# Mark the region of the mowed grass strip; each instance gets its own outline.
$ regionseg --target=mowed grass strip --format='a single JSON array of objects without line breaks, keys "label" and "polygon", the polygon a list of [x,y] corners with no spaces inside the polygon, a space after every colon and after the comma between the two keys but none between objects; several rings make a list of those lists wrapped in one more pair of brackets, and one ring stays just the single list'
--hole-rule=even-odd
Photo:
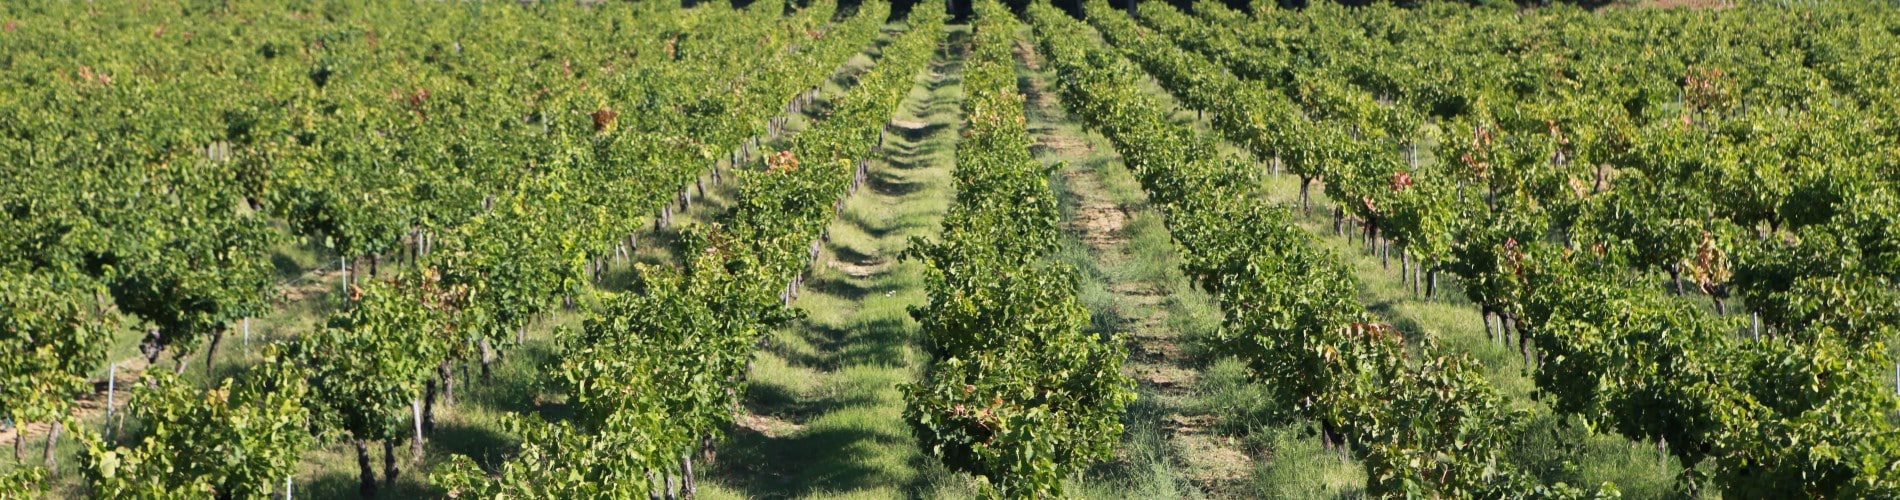
[{"label": "mowed grass strip", "polygon": [[[948,49],[922,75],[893,120],[880,159],[871,163],[868,183],[853,196],[829,228],[829,239],[794,305],[808,316],[774,334],[753,365],[739,425],[721,446],[701,494],[707,498],[816,497],[888,498],[917,495],[943,474],[932,472],[902,415],[904,403],[899,385],[915,380],[924,357],[916,345],[917,323],[910,318],[908,308],[925,300],[921,263],[898,258],[912,237],[934,238],[953,194],[950,175],[961,118],[958,50]],[[965,38],[965,27],[951,27],[949,48]]]}]

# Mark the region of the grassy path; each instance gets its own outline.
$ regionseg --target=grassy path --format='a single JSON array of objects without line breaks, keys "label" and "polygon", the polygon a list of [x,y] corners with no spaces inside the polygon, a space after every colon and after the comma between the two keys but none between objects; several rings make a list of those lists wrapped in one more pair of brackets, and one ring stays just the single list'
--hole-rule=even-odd
[{"label": "grassy path", "polygon": [[1132,495],[1147,498],[1192,496],[1204,490],[1219,490],[1227,482],[1244,475],[1249,458],[1214,435],[1208,425],[1212,419],[1192,390],[1202,374],[1186,348],[1189,336],[1218,326],[1218,312],[1180,275],[1178,257],[1159,216],[1148,208],[1145,194],[1104,139],[1081,129],[1061,107],[1052,89],[1054,74],[1041,68],[1034,48],[1020,43],[1017,50],[1028,127],[1035,141],[1032,152],[1045,164],[1058,167],[1051,182],[1061,200],[1066,238],[1062,259],[1077,267],[1084,281],[1080,297],[1091,312],[1093,330],[1128,333],[1130,357],[1122,369],[1137,381],[1138,399],[1128,407],[1123,443],[1115,461],[1103,467],[1088,485],[1090,496]]},{"label": "grassy path", "polygon": [[[902,417],[903,401],[899,385],[914,380],[924,354],[914,345],[917,326],[906,309],[924,300],[921,263],[898,260],[912,237],[934,237],[952,194],[950,176],[960,117],[959,51],[949,49],[923,74],[893,120],[882,160],[873,162],[867,187],[848,200],[844,212],[831,224],[823,255],[794,305],[810,316],[774,334],[752,369],[749,391],[738,427],[721,447],[703,493],[708,497],[860,496],[885,498],[909,495],[922,485],[926,462]],[[962,33],[952,28],[951,41],[962,40]]]},{"label": "grassy path", "polygon": [[1130,358],[1123,369],[1138,382],[1138,397],[1124,417],[1125,434],[1116,459],[1083,478],[1081,495],[1096,498],[1301,498],[1350,496],[1364,483],[1356,465],[1320,448],[1298,423],[1275,420],[1260,385],[1249,380],[1243,364],[1208,353],[1205,338],[1222,325],[1219,308],[1180,272],[1181,259],[1161,215],[1149,207],[1146,195],[1105,138],[1083,130],[1062,110],[1052,87],[1055,75],[1039,67],[1034,48],[1023,43],[1018,51],[1030,129],[1037,141],[1035,154],[1047,163],[1067,162],[1052,179],[1061,198],[1069,237],[1064,259],[1083,271],[1082,300],[1093,313],[1094,329],[1128,333]]}]

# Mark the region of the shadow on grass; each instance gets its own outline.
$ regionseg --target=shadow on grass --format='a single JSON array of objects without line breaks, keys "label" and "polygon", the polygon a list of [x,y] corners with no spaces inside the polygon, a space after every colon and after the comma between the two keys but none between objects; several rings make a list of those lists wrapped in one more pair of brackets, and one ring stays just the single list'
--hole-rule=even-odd
[{"label": "shadow on grass", "polygon": [[285,281],[295,279],[303,275],[306,271],[301,264],[295,258],[288,254],[281,252],[273,252],[270,257],[271,263],[279,281]]},{"label": "shadow on grass", "polygon": [[892,143],[886,146],[887,151],[884,156],[887,164],[891,167],[889,171],[899,177],[907,178],[911,171],[927,167],[947,156],[941,153],[949,152],[945,146],[926,142],[913,144],[897,143]]},{"label": "shadow on grass", "polygon": [[[917,192],[927,187],[927,183],[920,181],[910,180],[901,175],[885,170],[879,170],[871,174],[869,178],[869,185],[878,194],[891,197],[903,197]],[[894,166],[900,162],[892,160]]]},{"label": "shadow on grass", "polygon": [[[386,499],[440,498],[443,492],[430,487],[426,479],[427,471],[401,469],[394,484],[387,482],[383,476],[380,444],[372,446],[372,457],[371,466],[376,475],[377,495],[371,498]],[[341,499],[364,498],[359,495],[360,480],[352,458],[350,467],[346,470],[327,471],[308,484],[296,484],[293,493],[298,498]]]},{"label": "shadow on grass", "polygon": [[466,456],[475,460],[484,470],[494,473],[497,468],[521,444],[514,439],[498,432],[491,428],[457,423],[455,424],[438,424],[434,433],[427,441],[429,453],[439,456],[444,453]]},{"label": "shadow on grass", "polygon": [[732,433],[718,458],[730,481],[750,498],[789,498],[810,496],[815,493],[899,484],[905,482],[882,469],[866,465],[867,459],[856,451],[862,443],[876,442],[886,446],[907,445],[908,436],[893,436],[859,428],[828,429],[801,433],[794,436],[776,437],[741,428]]},{"label": "shadow on grass", "polygon": [[756,365],[743,403],[748,414],[722,444],[709,479],[741,496],[771,498],[844,495],[883,497],[914,495],[929,491],[918,472],[930,466],[901,418],[902,397],[896,386],[910,379],[916,329],[905,308],[916,300],[920,266],[898,264],[892,249],[902,247],[906,237],[934,227],[943,207],[925,199],[947,196],[947,180],[922,171],[949,169],[959,100],[952,93],[957,85],[955,56],[938,54],[953,61],[924,70],[894,119],[923,124],[915,128],[893,128],[870,175],[870,193],[862,192],[833,224],[826,252],[845,269],[823,269],[806,284],[809,295],[796,302],[812,316],[778,332],[766,358]]},{"label": "shadow on grass", "polygon": [[1388,319],[1391,324],[1402,332],[1406,333],[1405,338],[1413,338],[1424,330],[1424,325],[1416,319],[1398,309],[1403,302],[1393,299],[1384,299],[1366,303],[1366,309],[1378,316]]},{"label": "shadow on grass", "polygon": [[874,286],[866,285],[853,280],[824,279],[808,282],[806,286],[807,293],[813,292],[836,297],[849,301],[855,301],[860,300],[878,291]]},{"label": "shadow on grass", "polygon": [[[477,406],[487,411],[499,413],[531,411],[550,421],[566,420],[572,413],[565,404],[548,402],[542,395],[549,388],[538,381],[542,378],[535,373],[558,362],[554,346],[545,342],[531,341],[522,345],[502,346],[498,349],[505,357],[492,366],[495,373],[485,381],[478,374],[471,377],[468,384],[463,384],[459,389],[457,404]],[[468,369],[473,373],[479,373],[479,364],[471,364]]]},{"label": "shadow on grass", "polygon": [[[878,402],[876,394],[861,391],[849,393],[830,394],[822,390],[815,393],[802,393],[794,389],[771,381],[755,380],[750,383],[743,404],[752,415],[770,415],[790,422],[799,423],[846,408],[872,405]],[[781,439],[793,439],[800,436],[786,436]]]},{"label": "shadow on grass", "polygon": [[914,128],[896,127],[890,127],[890,130],[894,131],[899,138],[906,142],[913,144],[918,144],[936,134],[949,127],[951,124],[939,122],[937,123],[930,123],[923,126]]},{"label": "shadow on grass", "polygon": [[[868,254],[851,247],[838,245],[827,246],[827,251],[833,255],[835,260],[860,265],[869,265],[881,261],[881,257]],[[885,233],[895,230],[889,229],[875,230],[868,227],[865,232],[874,238],[880,237]],[[808,287],[817,285],[815,284],[808,284]]]},{"label": "shadow on grass", "polygon": [[836,356],[840,362],[846,365],[868,365],[888,367],[903,367],[905,347],[914,327],[905,316],[885,316],[852,325],[852,328],[859,332],[834,347],[841,352]]}]

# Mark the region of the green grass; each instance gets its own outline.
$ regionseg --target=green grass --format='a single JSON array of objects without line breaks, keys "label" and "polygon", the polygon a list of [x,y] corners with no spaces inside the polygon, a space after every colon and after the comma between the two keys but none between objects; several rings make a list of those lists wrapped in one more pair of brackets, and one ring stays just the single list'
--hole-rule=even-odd
[{"label": "green grass", "polygon": [[[1191,285],[1180,270],[1181,259],[1162,218],[1149,207],[1146,194],[1104,138],[1084,130],[1063,112],[1051,86],[1056,81],[1053,72],[1018,64],[1019,84],[1029,96],[1028,125],[1040,144],[1033,149],[1044,164],[1063,166],[1049,180],[1059,196],[1070,235],[1056,258],[1075,266],[1083,279],[1079,298],[1091,312],[1094,331],[1126,335],[1131,355],[1123,371],[1136,378],[1138,396],[1123,416],[1124,432],[1114,458],[1071,480],[1072,493],[1083,498],[1175,498],[1213,496],[1259,496],[1259,492],[1218,472],[1224,468],[1243,478],[1260,458],[1238,448],[1250,429],[1241,425],[1196,431],[1179,426],[1178,421],[1222,421],[1220,402],[1198,387],[1209,379],[1202,372],[1211,359],[1201,341],[1218,329],[1222,319],[1211,298]],[[1231,452],[1223,455],[1204,456],[1207,445]],[[1239,385],[1258,388],[1242,374]],[[1110,222],[1093,219],[1108,213]]]},{"label": "green grass", "polygon": [[1348,498],[1364,496],[1365,475],[1360,464],[1337,451],[1324,449],[1311,425],[1305,422],[1286,420],[1262,386],[1250,379],[1243,362],[1233,358],[1223,358],[1208,366],[1195,390],[1199,401],[1207,411],[1226,417],[1219,421],[1219,432],[1242,439],[1245,448],[1262,451],[1267,457],[1252,471],[1241,490],[1266,498]]},{"label": "green grass", "polygon": [[872,163],[869,182],[847,201],[844,212],[831,224],[824,252],[794,304],[806,317],[774,333],[752,367],[741,423],[721,446],[700,491],[708,498],[790,497],[886,498],[930,494],[957,496],[960,479],[939,469],[923,455],[902,416],[904,404],[899,385],[915,380],[925,357],[915,344],[917,327],[907,308],[925,301],[922,263],[897,259],[912,237],[934,237],[949,203],[961,88],[955,61],[938,66],[938,74],[923,74],[893,120],[923,125],[911,132],[894,127],[884,149],[885,159]]},{"label": "green grass", "polygon": [[[1091,313],[1093,332],[1122,334],[1138,329],[1159,342],[1187,343],[1191,334],[1208,331],[1219,323],[1217,313],[1209,311],[1199,316],[1210,321],[1191,322],[1196,306],[1211,307],[1203,300],[1197,303],[1176,300],[1203,295],[1188,288],[1178,269],[1178,257],[1157,214],[1145,209],[1146,196],[1106,147],[1081,155],[1045,154],[1041,159],[1048,164],[1067,163],[1066,168],[1050,178],[1065,211],[1065,220],[1074,221],[1079,198],[1099,196],[1130,213],[1118,232],[1124,240],[1112,247],[1113,257],[1094,252],[1072,233],[1056,258],[1075,267],[1083,278],[1079,298]],[[1192,410],[1198,403],[1143,384],[1137,386],[1137,399],[1128,406],[1122,421],[1125,429],[1114,459],[1071,481],[1077,495],[1086,498],[1176,498],[1200,496],[1183,450],[1172,441],[1162,423],[1171,415]],[[1164,294],[1160,302],[1151,304],[1129,297],[1115,286],[1149,286]],[[1080,130],[1037,120],[1030,124],[1045,136],[1086,137]],[[1070,182],[1065,174],[1094,176],[1100,183]],[[1123,367],[1129,373],[1144,369],[1144,364],[1132,362]],[[1158,363],[1166,369],[1187,371],[1183,367]],[[1100,137],[1087,137],[1087,141],[1100,141]]]}]

